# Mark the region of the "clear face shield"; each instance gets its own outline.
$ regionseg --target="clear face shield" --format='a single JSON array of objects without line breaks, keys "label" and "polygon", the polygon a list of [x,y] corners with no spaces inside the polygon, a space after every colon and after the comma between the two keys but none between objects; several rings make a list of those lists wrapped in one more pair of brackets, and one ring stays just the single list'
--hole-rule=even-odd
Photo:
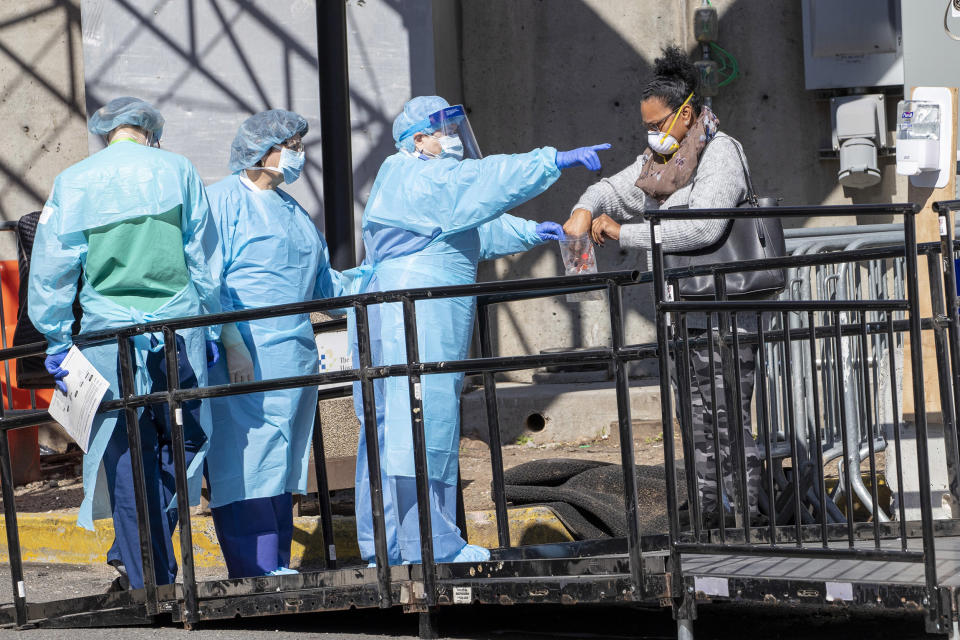
[{"label": "clear face shield", "polygon": [[[436,158],[451,157],[458,160],[467,158],[478,159],[482,157],[471,126],[462,105],[454,105],[432,113],[425,119],[409,128],[400,139],[410,138],[415,147],[420,146],[419,154],[426,157]],[[421,139],[419,145],[415,144],[413,138],[418,134],[428,135],[434,139],[426,142]]]}]

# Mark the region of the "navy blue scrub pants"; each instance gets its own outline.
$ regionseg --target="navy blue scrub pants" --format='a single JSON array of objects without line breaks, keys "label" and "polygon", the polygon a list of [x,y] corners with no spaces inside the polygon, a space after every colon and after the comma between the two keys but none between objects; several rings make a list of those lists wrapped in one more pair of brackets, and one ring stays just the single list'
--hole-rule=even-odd
[{"label": "navy blue scrub pants", "polygon": [[[174,583],[178,569],[171,540],[178,518],[177,508],[167,509],[176,494],[173,449],[168,405],[164,403],[144,408],[138,418],[144,471],[156,583],[160,585]],[[110,555],[118,551],[129,578],[131,589],[144,587],[134,487],[125,413],[121,411],[116,426],[103,456],[115,530],[115,542]],[[193,400],[182,403],[186,464],[189,465],[207,439],[199,423],[200,400]],[[151,385],[150,392],[167,391],[165,358],[163,350],[148,353],[146,365]],[[198,384],[196,376],[187,358],[184,340],[177,335],[178,368],[181,388],[195,388]]]},{"label": "navy blue scrub pants", "polygon": [[285,493],[278,496],[241,500],[211,509],[217,535],[226,564],[230,578],[252,577],[265,575],[279,568],[289,568],[293,528],[292,493]]}]

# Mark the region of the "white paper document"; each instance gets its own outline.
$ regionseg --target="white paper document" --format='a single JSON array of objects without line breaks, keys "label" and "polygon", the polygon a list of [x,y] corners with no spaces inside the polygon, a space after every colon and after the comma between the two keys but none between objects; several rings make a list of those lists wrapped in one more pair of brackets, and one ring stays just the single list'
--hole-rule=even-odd
[{"label": "white paper document", "polygon": [[67,394],[55,388],[48,412],[68,433],[86,454],[88,449],[91,429],[94,416],[104,395],[109,387],[109,382],[94,367],[75,345],[70,350],[60,366],[69,373],[63,380],[67,387]]}]

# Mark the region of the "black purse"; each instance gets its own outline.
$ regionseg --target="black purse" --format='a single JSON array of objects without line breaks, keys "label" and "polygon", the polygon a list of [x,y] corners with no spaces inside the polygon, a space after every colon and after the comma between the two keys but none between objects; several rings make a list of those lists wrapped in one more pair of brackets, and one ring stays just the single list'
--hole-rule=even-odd
[{"label": "black purse", "polygon": [[[785,242],[782,224],[780,218],[751,218],[732,220],[721,238],[711,246],[687,252],[664,254],[664,267],[668,269],[717,264],[724,264],[769,258],[777,258],[786,256]],[[757,298],[770,297],[785,289],[786,277],[784,268],[738,272],[725,274],[727,298]],[[715,283],[713,275],[701,275],[679,279],[679,297],[688,300],[716,299]],[[761,201],[754,190],[751,179],[738,145],[733,142],[741,162],[748,190],[747,200],[739,204],[737,208],[761,206]],[[765,206],[776,205],[774,200],[767,198],[762,200]]]}]

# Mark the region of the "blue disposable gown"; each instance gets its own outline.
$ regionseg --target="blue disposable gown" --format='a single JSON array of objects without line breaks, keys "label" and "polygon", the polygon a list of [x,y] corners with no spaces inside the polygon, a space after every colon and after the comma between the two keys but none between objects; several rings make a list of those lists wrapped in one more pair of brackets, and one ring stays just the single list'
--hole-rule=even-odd
[{"label": "blue disposable gown", "polygon": [[[153,312],[145,312],[118,304],[99,293],[84,279],[79,298],[83,309],[81,333],[117,328],[136,323],[219,312],[220,306],[219,286],[211,274],[220,272],[220,253],[208,249],[216,244],[216,228],[209,220],[209,208],[201,179],[192,164],[182,156],[124,140],[111,145],[59,174],[42,213],[34,244],[29,287],[29,316],[36,328],[48,338],[48,353],[56,353],[71,345],[72,305],[87,253],[86,231],[110,224],[163,213],[180,206],[184,256],[191,282]],[[97,415],[92,427],[91,442],[83,463],[84,495],[77,524],[92,530],[94,519],[110,517],[110,504],[104,483],[98,482],[103,455],[117,422],[118,411]],[[120,398],[117,376],[117,348],[115,342],[81,348],[85,356],[110,383],[104,401]],[[188,358],[201,387],[206,384],[205,339],[216,339],[220,327],[182,330]],[[136,391],[141,394],[152,388],[144,365],[150,346],[149,336],[140,336],[133,340],[133,354],[137,362]],[[206,443],[194,458],[188,470],[191,505],[199,502],[201,473]],[[209,402],[201,403],[199,421],[209,436]],[[154,335],[162,345],[162,334]]]},{"label": "blue disposable gown", "polygon": [[[209,187],[208,192],[212,213],[217,222],[223,257],[221,303],[224,311],[242,310],[341,295],[340,274],[331,268],[327,244],[304,209],[288,194],[280,190],[258,190],[235,174]],[[306,493],[307,468],[318,389],[314,386],[213,399],[214,430],[208,457],[211,508],[241,500],[272,497],[291,492]],[[318,373],[318,353],[308,313],[250,322],[237,322],[237,327],[251,355],[257,380]],[[211,384],[224,384],[228,381],[225,358],[210,371]]]},{"label": "blue disposable gown", "polygon": [[[517,155],[493,155],[480,160],[437,159],[424,161],[401,152],[386,159],[377,175],[362,221],[367,256],[364,265],[351,272],[348,294],[475,283],[478,261],[519,252],[541,243],[533,222],[502,214],[546,190],[559,176],[554,149],[548,147]],[[440,559],[464,543],[452,530],[438,537],[438,519],[451,521],[455,502],[446,497],[457,478],[460,423],[459,398],[464,374],[424,375],[422,385],[429,476],[434,496],[435,553]],[[408,379],[397,377],[378,380],[375,387],[377,417],[383,470],[388,477],[384,492],[390,560],[419,561],[415,535],[404,534],[396,506],[410,502],[397,491],[408,493],[411,485],[403,481],[400,489],[392,478],[415,477],[410,412]],[[467,356],[473,328],[475,301],[471,298],[416,301],[420,361],[458,360]],[[406,355],[401,304],[393,303],[369,307],[371,344],[375,365],[406,363]],[[358,535],[363,558],[373,558],[372,527],[367,511],[369,503],[365,436],[361,431],[357,475]],[[363,421],[359,384],[355,382],[354,397],[358,417]],[[355,325],[351,322],[352,339],[356,341]]]}]

